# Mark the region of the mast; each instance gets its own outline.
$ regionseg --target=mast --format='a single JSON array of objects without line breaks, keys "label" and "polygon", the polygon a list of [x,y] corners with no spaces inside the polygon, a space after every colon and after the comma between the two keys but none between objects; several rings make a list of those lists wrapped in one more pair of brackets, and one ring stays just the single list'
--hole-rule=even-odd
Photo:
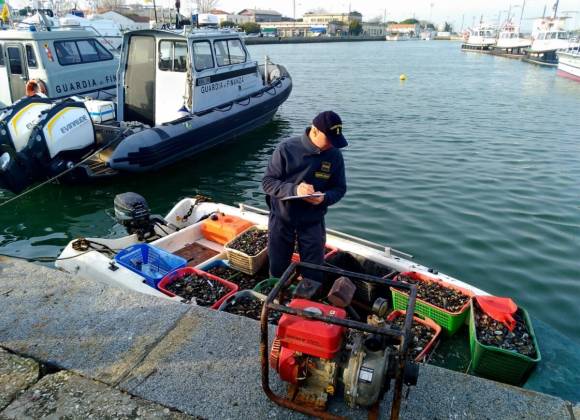
[{"label": "mast", "polygon": [[553,13],[553,18],[556,19],[557,15],[558,6],[559,4],[559,0],[556,0],[556,2],[553,7],[554,15]]},{"label": "mast", "polygon": [[521,26],[523,18],[525,5],[526,1],[527,0],[523,0],[522,8],[520,17],[519,26],[521,32]]}]

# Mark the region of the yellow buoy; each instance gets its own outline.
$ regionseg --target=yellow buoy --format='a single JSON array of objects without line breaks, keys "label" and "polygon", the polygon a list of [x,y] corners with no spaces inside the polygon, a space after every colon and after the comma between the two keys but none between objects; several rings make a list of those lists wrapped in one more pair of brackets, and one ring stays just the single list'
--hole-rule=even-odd
[{"label": "yellow buoy", "polygon": [[407,77],[405,74],[401,74],[400,76],[400,80],[403,81],[404,81],[408,78]]}]

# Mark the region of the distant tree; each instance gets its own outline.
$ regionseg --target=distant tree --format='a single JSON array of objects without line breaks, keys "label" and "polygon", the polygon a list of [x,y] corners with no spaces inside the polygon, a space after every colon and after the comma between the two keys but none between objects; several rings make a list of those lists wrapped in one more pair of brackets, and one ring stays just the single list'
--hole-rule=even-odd
[{"label": "distant tree", "polygon": [[349,34],[352,35],[356,35],[354,36],[360,35],[363,29],[362,26],[361,22],[357,20],[354,20],[349,23]]},{"label": "distant tree", "polygon": [[328,12],[323,8],[315,8],[310,10],[306,13],[317,14],[327,14]]},{"label": "distant tree", "polygon": [[396,24],[399,22],[395,21],[390,20],[392,21],[387,21],[387,24]]},{"label": "distant tree", "polygon": [[234,22],[230,21],[223,21],[220,23],[220,27],[225,28],[232,28],[237,26],[238,25]]},{"label": "distant tree", "polygon": [[247,22],[242,24],[241,23],[240,27],[242,30],[248,34],[260,33],[261,29],[260,25],[254,22]]},{"label": "distant tree", "polygon": [[445,28],[444,26],[445,32],[452,32],[452,28],[453,29],[451,24],[447,22],[445,22]]},{"label": "distant tree", "polygon": [[381,23],[383,19],[383,17],[379,15],[378,15],[367,21],[370,23]]},{"label": "distant tree", "polygon": [[414,18],[410,18],[405,20],[404,20],[399,23],[404,24],[416,24],[420,22],[416,19]]},{"label": "distant tree", "polygon": [[427,23],[426,26],[427,29],[435,30],[436,29],[433,23]]},{"label": "distant tree", "polygon": [[196,7],[197,9],[197,13],[209,13],[210,11],[218,6],[219,0],[195,0]]}]

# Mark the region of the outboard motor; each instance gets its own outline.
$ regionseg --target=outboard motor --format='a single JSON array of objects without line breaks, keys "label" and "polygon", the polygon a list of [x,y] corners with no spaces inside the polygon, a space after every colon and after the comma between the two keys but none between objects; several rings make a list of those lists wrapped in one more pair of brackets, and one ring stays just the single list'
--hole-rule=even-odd
[{"label": "outboard motor", "polygon": [[36,96],[21,98],[11,106],[0,113],[0,188],[5,188],[16,193],[21,191],[28,186],[30,182],[26,174],[26,159],[19,155],[28,144],[33,128],[39,120],[42,114],[53,106],[53,102],[49,99]]},{"label": "outboard motor", "polygon": [[148,237],[156,235],[155,228],[156,223],[167,226],[167,222],[160,216],[151,214],[148,204],[144,197],[134,192],[126,192],[115,196],[114,203],[114,211],[117,222],[124,226],[129,235],[137,234],[139,240],[141,241]]},{"label": "outboard motor", "polygon": [[149,207],[144,197],[134,192],[126,192],[115,196],[114,201],[114,211],[117,222],[124,226],[126,230],[129,234],[137,234],[140,240],[147,234],[153,233],[153,224],[151,220],[151,215]]},{"label": "outboard motor", "polygon": [[[29,118],[25,128],[29,130],[27,141],[20,135],[16,136],[11,134],[0,140],[0,186],[7,188],[14,192],[18,192],[36,181],[53,177],[72,167],[95,148],[95,135],[93,123],[84,103],[68,100],[55,104],[46,104],[47,109],[40,110],[37,119]],[[10,121],[9,125],[18,126],[17,113]],[[22,109],[23,114],[32,105],[36,106],[36,102]],[[75,178],[75,173],[69,173],[68,178]],[[7,121],[8,116],[2,121]]]}]

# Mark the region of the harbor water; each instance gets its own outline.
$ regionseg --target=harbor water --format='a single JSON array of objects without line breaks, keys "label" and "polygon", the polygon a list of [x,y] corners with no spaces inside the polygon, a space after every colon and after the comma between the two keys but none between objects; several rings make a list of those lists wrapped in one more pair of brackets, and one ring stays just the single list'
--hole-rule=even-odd
[{"label": "harbor water", "polygon": [[[24,257],[57,256],[66,243],[77,236],[120,236],[124,230],[114,222],[112,208],[115,194],[132,190],[146,197],[155,213],[164,214],[182,197],[203,193],[220,202],[265,205],[259,182],[269,157],[281,138],[301,133],[317,111],[333,109],[342,116],[349,146],[344,152],[347,168],[348,191],[346,197],[328,213],[327,226],[385,244],[415,255],[415,260],[497,295],[511,297],[535,318],[569,337],[576,346],[580,345],[580,137],[580,83],[557,77],[555,71],[508,59],[460,51],[458,42],[414,42],[260,45],[248,47],[254,58],[262,61],[266,53],[275,62],[286,66],[294,80],[294,91],[269,126],[157,173],[134,175],[97,184],[78,186],[48,185],[18,201],[0,208],[0,253]],[[12,196],[1,191],[0,201]],[[575,375],[580,377],[580,366],[575,366]],[[400,81],[400,74],[407,74],[407,81]]]}]

